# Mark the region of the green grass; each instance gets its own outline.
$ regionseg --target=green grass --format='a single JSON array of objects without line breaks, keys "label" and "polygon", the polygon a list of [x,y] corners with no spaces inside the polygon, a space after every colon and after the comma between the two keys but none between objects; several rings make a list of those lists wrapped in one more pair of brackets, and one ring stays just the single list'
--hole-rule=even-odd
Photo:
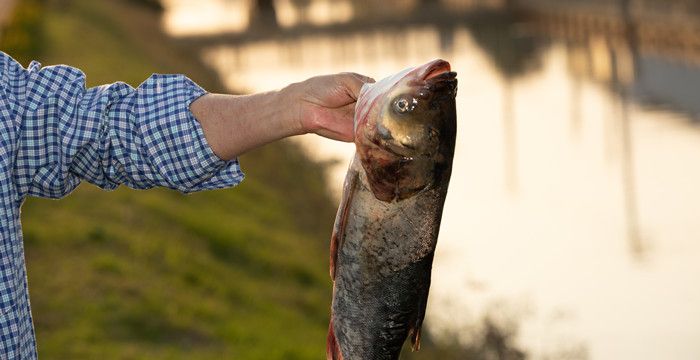
[{"label": "green grass", "polygon": [[[247,178],[239,188],[186,195],[163,189],[137,191],[123,188],[109,193],[85,184],[64,200],[28,199],[22,210],[30,292],[41,359],[323,359],[331,291],[327,268],[327,243],[334,215],[334,205],[323,185],[323,167],[308,161],[294,145],[284,141],[248,154],[241,159]],[[47,3],[43,8],[38,59],[45,65],[64,63],[82,68],[90,85],[122,81],[137,85],[153,72],[186,74],[210,90],[222,89],[215,76],[199,64],[196,50],[174,46],[158,30],[157,14],[132,2],[79,0]]]},{"label": "green grass", "polygon": [[223,354],[245,359],[282,358],[320,358],[322,354],[330,295],[323,248],[291,221],[293,215],[281,209],[265,210],[271,203],[257,200],[256,193],[242,186],[237,190],[211,192],[186,196],[163,190],[143,191],[119,190],[109,194],[85,186],[63,201],[32,200],[25,205],[24,216],[30,284],[40,351],[45,358],[121,358],[142,355],[146,358],[216,358]]}]

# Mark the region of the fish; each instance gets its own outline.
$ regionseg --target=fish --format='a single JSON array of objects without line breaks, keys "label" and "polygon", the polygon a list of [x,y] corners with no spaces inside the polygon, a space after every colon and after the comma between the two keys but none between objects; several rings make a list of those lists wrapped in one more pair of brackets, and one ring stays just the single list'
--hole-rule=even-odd
[{"label": "fish", "polygon": [[455,100],[457,89],[457,78],[448,61],[437,59],[423,65],[406,69],[377,82],[364,84],[359,93],[355,109],[354,126],[355,155],[349,165],[330,241],[330,274],[333,281],[333,294],[327,342],[327,360],[391,360],[399,358],[403,345],[410,336],[413,351],[420,349],[421,328],[424,320],[431,278],[432,264],[451,173],[457,132]]}]

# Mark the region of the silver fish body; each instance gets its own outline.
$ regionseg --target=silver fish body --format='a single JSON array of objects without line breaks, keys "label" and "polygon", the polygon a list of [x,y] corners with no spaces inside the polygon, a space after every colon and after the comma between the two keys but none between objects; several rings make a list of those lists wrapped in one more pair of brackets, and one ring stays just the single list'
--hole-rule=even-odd
[{"label": "silver fish body", "polygon": [[[331,244],[331,274],[334,280],[332,311],[328,340],[328,359],[341,360],[397,360],[405,340],[410,336],[415,350],[419,347],[420,331],[425,312],[430,284],[432,263],[450,176],[456,129],[454,102],[456,80],[445,61],[437,60],[420,67],[408,70],[373,86],[384,87],[373,94],[363,90],[370,97],[363,103],[359,98],[356,122],[356,138],[357,152],[348,171]],[[403,116],[406,95],[411,103],[423,100],[422,108],[417,107],[411,118]]]}]

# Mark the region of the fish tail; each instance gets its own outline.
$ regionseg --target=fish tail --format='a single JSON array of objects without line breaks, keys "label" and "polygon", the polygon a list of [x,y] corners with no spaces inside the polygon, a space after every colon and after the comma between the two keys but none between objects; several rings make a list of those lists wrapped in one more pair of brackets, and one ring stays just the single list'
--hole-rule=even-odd
[{"label": "fish tail", "polygon": [[344,360],[341,352],[340,347],[335,336],[333,328],[333,319],[331,318],[329,326],[327,341],[327,360]]}]

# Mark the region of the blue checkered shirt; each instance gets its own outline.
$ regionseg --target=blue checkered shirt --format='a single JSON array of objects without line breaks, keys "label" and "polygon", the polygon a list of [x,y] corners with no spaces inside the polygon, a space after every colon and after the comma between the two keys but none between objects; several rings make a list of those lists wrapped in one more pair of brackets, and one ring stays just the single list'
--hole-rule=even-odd
[{"label": "blue checkered shirt", "polygon": [[162,186],[186,192],[227,187],[238,184],[244,178],[237,160],[224,162],[216,156],[206,142],[201,127],[189,110],[189,104],[206,92],[187,78],[180,75],[153,75],[136,89],[122,83],[118,83],[85,89],[85,76],[80,70],[66,66],[43,67],[34,61],[26,70],[5,53],[0,53],[0,359],[35,359],[37,354],[28,293],[20,219],[20,207],[26,196],[59,198],[71,193],[83,179],[104,189],[114,189],[121,184],[138,189]]}]

